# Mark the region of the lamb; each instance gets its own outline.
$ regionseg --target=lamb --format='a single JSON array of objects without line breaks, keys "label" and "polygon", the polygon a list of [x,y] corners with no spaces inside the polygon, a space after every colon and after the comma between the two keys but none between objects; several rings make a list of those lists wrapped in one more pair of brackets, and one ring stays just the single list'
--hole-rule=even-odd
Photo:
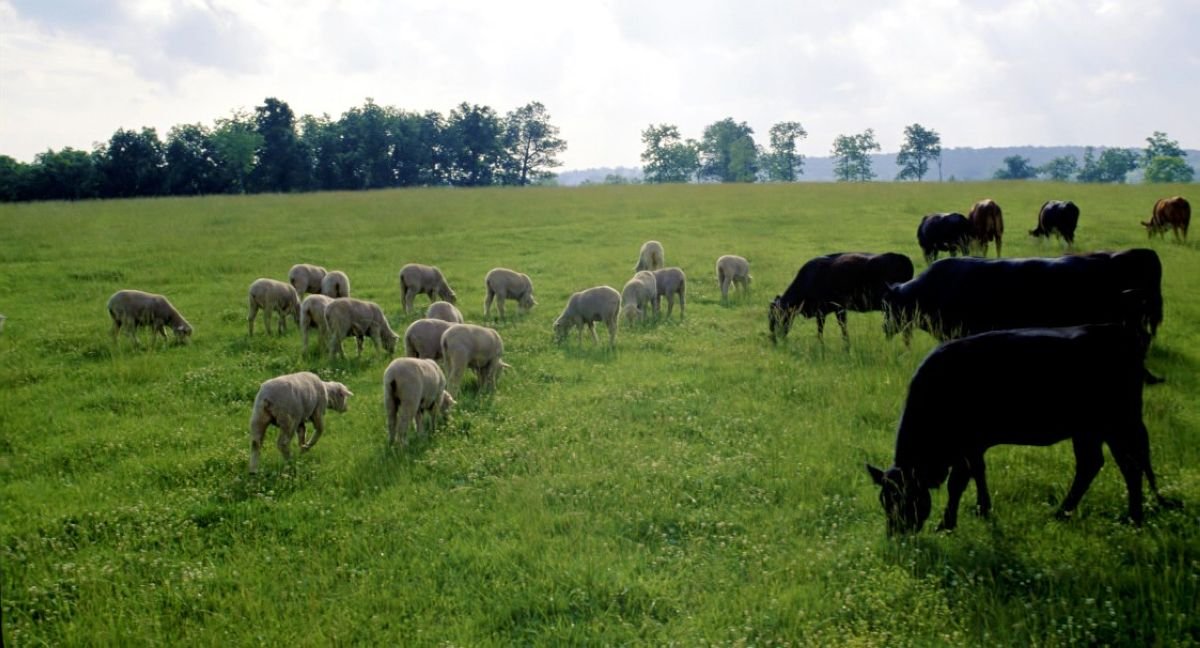
[{"label": "lamb", "polygon": [[667,317],[670,317],[673,308],[676,295],[678,296],[680,307],[680,318],[684,318],[686,285],[686,277],[683,271],[677,267],[654,270],[657,288],[654,303],[654,310],[656,317],[660,312],[661,297],[666,296],[668,301]]},{"label": "lamb", "polygon": [[308,342],[309,330],[314,327],[317,331],[319,343],[324,341],[327,329],[326,318],[326,309],[333,299],[327,296],[319,294],[313,294],[305,297],[300,306],[300,321],[299,325],[302,335],[304,352],[308,353]]},{"label": "lamb", "polygon": [[748,294],[752,278],[750,274],[749,262],[744,257],[733,255],[723,255],[716,261],[716,269],[717,279],[719,283],[723,302],[727,301],[729,288],[731,284],[741,289],[743,296]]},{"label": "lamb", "polygon": [[417,294],[426,294],[433,302],[435,293],[440,299],[456,305],[456,294],[449,286],[440,270],[436,267],[419,264],[407,264],[401,270],[399,276],[401,297],[406,315],[413,311],[413,300]]},{"label": "lamb", "polygon": [[149,326],[153,332],[166,339],[164,328],[169,326],[174,332],[177,341],[187,341],[193,332],[193,328],[165,296],[136,290],[120,290],[112,295],[107,303],[107,309],[113,322],[112,337],[116,345],[120,327],[127,327],[129,334],[135,345],[140,345],[136,333],[138,327]]},{"label": "lamb", "polygon": [[618,315],[621,305],[621,296],[614,288],[607,286],[598,286],[572,294],[566,306],[554,323],[555,341],[562,342],[573,327],[579,327],[579,342],[582,343],[582,333],[585,326],[589,329],[595,343],[599,343],[593,323],[603,320],[609,332],[609,347],[614,349],[618,323]]},{"label": "lamb", "polygon": [[657,286],[654,273],[650,271],[639,271],[624,285],[621,296],[622,307],[621,311],[627,323],[632,324],[645,318],[646,314],[646,307],[652,304],[656,296]]},{"label": "lamb", "polygon": [[635,272],[646,270],[653,271],[664,267],[665,263],[665,254],[662,245],[658,241],[652,240],[644,243],[640,250],[638,264],[634,267]]},{"label": "lamb", "polygon": [[405,355],[409,357],[437,360],[442,358],[441,340],[443,333],[455,323],[439,319],[426,318],[414,321],[407,328],[404,335]]},{"label": "lamb", "polygon": [[411,358],[399,358],[392,361],[384,372],[383,383],[384,404],[387,418],[387,426],[389,447],[394,446],[398,436],[402,447],[408,445],[408,429],[415,417],[418,436],[428,438],[424,424],[425,415],[429,414],[431,430],[435,429],[439,415],[444,417],[456,402],[446,389],[447,381],[440,366],[434,360]]},{"label": "lamb", "polygon": [[528,275],[504,268],[494,268],[488,272],[485,278],[486,295],[485,306],[485,317],[490,316],[490,309],[494,299],[496,299],[501,319],[505,319],[505,300],[509,298],[518,299],[518,310],[524,314],[534,307],[537,303],[533,296],[533,288],[531,280]]},{"label": "lamb", "polygon": [[511,367],[502,360],[503,352],[503,342],[499,334],[493,329],[470,324],[452,324],[443,334],[441,340],[442,355],[448,367],[448,390],[452,396],[457,395],[464,372],[468,367],[475,370],[480,390],[495,390],[499,376],[503,369]]},{"label": "lamb", "polygon": [[386,349],[389,354],[394,353],[398,336],[391,328],[381,308],[375,303],[348,297],[333,300],[326,308],[327,333],[331,360],[338,355],[344,356],[341,340],[350,335],[356,336],[358,355],[361,355],[364,337],[371,337],[377,350],[381,348]]},{"label": "lamb", "polygon": [[347,275],[341,271],[331,271],[326,274],[321,282],[320,294],[333,298],[350,297],[350,283]]},{"label": "lamb", "polygon": [[463,323],[464,321],[462,314],[453,304],[445,301],[438,301],[432,303],[426,311],[425,318],[442,320],[447,322],[456,323]]},{"label": "lamb", "polygon": [[308,293],[321,294],[322,282],[327,272],[324,267],[308,264],[295,264],[289,271],[288,276],[289,281],[299,296]]},{"label": "lamb", "polygon": [[[346,412],[348,404],[346,400],[354,394],[342,383],[323,381],[315,374],[308,371],[279,376],[262,383],[256,397],[249,423],[250,445],[249,473],[257,473],[263,437],[268,427],[273,424],[280,430],[276,445],[286,460],[291,461],[290,445],[293,435],[297,435],[301,454],[314,447],[324,431],[324,416],[327,407],[337,412]],[[314,435],[306,441],[305,423],[311,421]]]},{"label": "lamb", "polygon": [[267,278],[259,278],[252,283],[249,289],[248,300],[248,313],[247,318],[249,335],[253,335],[254,324],[257,314],[260,309],[264,311],[264,320],[267,333],[270,334],[272,313],[277,311],[280,316],[278,327],[279,334],[283,334],[286,330],[286,316],[290,314],[295,323],[299,326],[300,320],[300,302],[296,289],[287,283]]}]

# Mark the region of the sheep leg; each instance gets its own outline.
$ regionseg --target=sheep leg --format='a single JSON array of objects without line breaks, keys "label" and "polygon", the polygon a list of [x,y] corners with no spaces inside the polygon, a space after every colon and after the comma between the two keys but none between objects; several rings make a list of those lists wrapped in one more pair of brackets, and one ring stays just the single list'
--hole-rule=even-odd
[{"label": "sheep leg", "polygon": [[364,336],[360,333],[356,333],[355,338],[356,336],[357,357],[361,357],[363,347],[364,343]]},{"label": "sheep leg", "polygon": [[256,409],[251,419],[249,428],[250,444],[250,455],[248,472],[252,474],[257,473],[260,457],[262,442],[267,428],[271,422],[271,416],[267,412]]},{"label": "sheep leg", "polygon": [[302,453],[306,451],[306,441],[307,429],[305,423],[301,422],[297,429],[297,441]]},{"label": "sheep leg", "polygon": [[684,319],[685,314],[685,310],[686,298],[685,293],[681,285],[681,289],[678,294],[679,298],[680,308],[680,320]]},{"label": "sheep leg", "polygon": [[253,336],[254,322],[257,315],[258,305],[252,298],[249,302],[247,319],[248,323],[248,335]]},{"label": "sheep leg", "polygon": [[415,414],[417,437],[424,439],[428,439],[428,435],[424,425],[425,411],[420,408],[417,408]]},{"label": "sheep leg", "polygon": [[411,402],[400,402],[399,428],[397,436],[399,436],[401,448],[406,448],[408,445],[408,431],[412,423],[415,408]]},{"label": "sheep leg", "polygon": [[594,344],[598,344],[598,336],[595,330],[594,321],[590,321],[587,323],[587,327],[590,333],[593,340]]},{"label": "sheep leg", "polygon": [[490,311],[491,307],[495,294],[493,290],[488,286],[485,302],[485,318],[490,317]]},{"label": "sheep leg", "polygon": [[447,379],[447,390],[453,397],[457,397],[465,367],[465,359],[461,360],[448,354],[444,358],[450,369]]},{"label": "sheep leg", "polygon": [[309,345],[308,340],[309,330],[310,326],[309,326],[308,322],[304,322],[301,326],[302,339],[303,343],[303,353],[306,355],[308,352]]},{"label": "sheep leg", "polygon": [[506,299],[504,294],[498,294],[497,299],[497,305],[500,317],[502,321],[506,321],[505,304],[505,299]]},{"label": "sheep leg", "polygon": [[615,349],[615,341],[618,325],[617,317],[614,315],[606,320],[606,324],[609,334],[609,345],[610,349]]},{"label": "sheep leg", "polygon": [[311,438],[305,444],[304,435],[304,424],[302,421],[299,427],[300,433],[301,454],[314,447],[324,431],[324,413],[316,410],[310,419],[313,425],[313,432]]},{"label": "sheep leg", "polygon": [[329,342],[329,351],[331,360],[338,356],[344,357],[344,352],[342,346],[342,341],[345,336],[345,333],[341,331],[330,331]]},{"label": "sheep leg", "polygon": [[266,335],[270,336],[272,332],[272,315],[273,309],[264,307],[263,309],[264,321],[264,328]]},{"label": "sheep leg", "polygon": [[388,435],[388,447],[394,447],[397,430],[396,426],[397,420],[397,415],[398,401],[394,394],[394,383],[389,381],[385,388],[385,400],[386,428]]},{"label": "sheep leg", "polygon": [[403,298],[403,305],[405,314],[411,314],[415,297],[416,291],[414,288],[406,288]]},{"label": "sheep leg", "polygon": [[723,275],[719,278],[720,283],[720,287],[722,298],[722,302],[727,302],[728,298],[729,282],[727,277]]},{"label": "sheep leg", "polygon": [[287,311],[280,309],[278,313],[279,317],[278,333],[283,336],[286,332]]},{"label": "sheep leg", "polygon": [[675,299],[673,294],[667,296],[668,306],[667,315],[666,313],[666,318],[670,318],[673,311],[674,303]]},{"label": "sheep leg", "polygon": [[290,447],[294,433],[292,421],[279,421],[280,431],[276,445],[286,461],[291,461],[292,457]]}]

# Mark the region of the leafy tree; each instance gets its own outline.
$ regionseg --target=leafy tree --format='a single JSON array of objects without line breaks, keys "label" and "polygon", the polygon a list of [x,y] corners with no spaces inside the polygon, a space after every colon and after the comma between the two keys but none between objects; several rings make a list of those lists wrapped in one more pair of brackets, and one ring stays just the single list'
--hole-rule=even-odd
[{"label": "leafy tree", "polygon": [[165,153],[166,167],[166,193],[173,195],[201,195],[225,192],[227,186],[223,181],[219,158],[209,130],[201,124],[186,124],[173,127],[168,134]]},{"label": "leafy tree", "polygon": [[839,181],[868,181],[876,176],[872,169],[871,152],[881,150],[880,145],[875,141],[873,129],[868,129],[862,133],[850,136],[844,135],[838,135],[834,141],[832,153],[836,159],[834,170],[835,178]]},{"label": "leafy tree", "polygon": [[229,118],[218,119],[211,137],[212,143],[218,159],[223,183],[231,192],[244,193],[249,189],[250,175],[255,167],[257,151],[263,147],[263,137],[257,130],[250,116],[243,112],[233,112]]},{"label": "leafy tree", "polygon": [[485,186],[493,184],[503,155],[500,136],[502,132],[501,120],[490,107],[469,104],[465,102],[451,111],[444,133],[443,144],[449,181],[456,186]]},{"label": "leafy tree", "polygon": [[940,137],[937,132],[930,129],[926,129],[919,124],[915,123],[905,128],[905,141],[897,155],[896,162],[901,169],[895,179],[899,180],[914,179],[919,182],[928,171],[930,162],[941,159],[941,146]]},{"label": "leafy tree", "polygon": [[343,180],[342,166],[343,150],[339,123],[333,121],[327,113],[317,118],[307,114],[299,119],[299,138],[309,155],[308,164],[308,174],[312,187],[319,190],[345,189],[350,187],[350,183]]},{"label": "leafy tree", "polygon": [[1179,145],[1177,141],[1170,140],[1165,132],[1155,131],[1151,137],[1146,137],[1147,146],[1143,154],[1143,159],[1147,164],[1156,157],[1173,157],[1184,158],[1187,154]]},{"label": "leafy tree", "polygon": [[753,131],[745,122],[737,123],[731,117],[706,126],[699,146],[701,178],[723,182],[752,182],[756,179],[758,168],[758,150],[753,139]]},{"label": "leafy tree", "polygon": [[118,128],[107,144],[99,146],[95,152],[102,181],[101,194],[112,197],[127,197],[160,195],[166,190],[166,166],[165,149],[154,128],[144,128],[139,132]]},{"label": "leafy tree", "polygon": [[1189,183],[1194,181],[1195,170],[1185,162],[1182,157],[1168,156],[1158,156],[1153,158],[1145,168],[1144,177],[1145,181],[1151,183]]},{"label": "leafy tree", "polygon": [[1030,179],[1036,177],[1037,171],[1031,164],[1029,159],[1019,155],[1013,155],[1005,158],[1004,161],[1005,167],[994,172],[993,178],[997,180],[1021,180]]},{"label": "leafy tree", "polygon": [[700,169],[699,146],[693,139],[682,140],[677,127],[673,125],[661,124],[657,126],[651,125],[642,132],[642,140],[645,148],[642,154],[644,181],[648,183],[678,183],[691,181]]},{"label": "leafy tree", "polygon": [[363,106],[350,109],[340,118],[338,131],[341,138],[341,174],[345,188],[360,189],[371,189],[388,187],[395,185],[395,176],[392,163],[394,110],[380,106],[368,97]]},{"label": "leafy tree", "polygon": [[269,96],[262,105],[255,108],[254,119],[255,129],[262,139],[256,152],[257,162],[251,174],[252,185],[259,191],[284,192],[303,189],[307,182],[307,155],[300,143],[295,127],[295,118],[289,104]]},{"label": "leafy tree", "polygon": [[1082,182],[1101,183],[1124,183],[1127,173],[1136,168],[1138,157],[1132,150],[1115,148],[1104,149],[1099,157],[1095,159],[1092,147],[1088,147],[1085,151],[1085,156],[1083,166],[1078,175],[1078,180]]},{"label": "leafy tree", "polygon": [[96,157],[86,152],[66,147],[57,152],[49,150],[36,156],[30,170],[29,181],[29,198],[36,200],[75,200],[98,197],[102,178],[96,164]]},{"label": "leafy tree", "polygon": [[423,114],[401,113],[396,118],[395,145],[393,149],[393,166],[399,186],[431,186],[444,184],[447,180],[446,148],[443,141],[446,124],[442,116],[433,110]]},{"label": "leafy tree", "polygon": [[557,159],[557,155],[566,150],[566,142],[558,137],[559,129],[550,123],[550,118],[543,104],[535,101],[508,113],[504,119],[504,147],[506,155],[503,166],[505,182],[509,184],[526,185],[531,182],[552,177],[553,173],[549,170],[562,165]]},{"label": "leafy tree", "polygon": [[772,126],[769,132],[771,152],[761,156],[762,164],[768,179],[772,181],[789,182],[796,181],[799,174],[803,174],[803,156],[797,153],[796,148],[797,141],[805,138],[808,134],[799,122],[787,121],[778,123]]},{"label": "leafy tree", "polygon": [[10,202],[28,199],[30,176],[32,172],[30,165],[20,162],[7,155],[0,155],[0,202]]},{"label": "leafy tree", "polygon": [[1069,181],[1072,176],[1078,171],[1079,167],[1077,159],[1072,155],[1056,157],[1056,158],[1036,168],[1038,175],[1044,176],[1053,181]]}]

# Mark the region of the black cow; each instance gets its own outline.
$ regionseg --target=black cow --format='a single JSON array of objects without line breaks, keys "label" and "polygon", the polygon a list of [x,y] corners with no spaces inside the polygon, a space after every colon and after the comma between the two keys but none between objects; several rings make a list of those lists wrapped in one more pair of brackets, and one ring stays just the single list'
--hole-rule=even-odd
[{"label": "black cow", "polygon": [[773,343],[779,337],[786,337],[795,314],[816,318],[818,338],[823,337],[824,317],[829,313],[835,313],[844,337],[848,341],[846,325],[846,311],[851,310],[861,312],[881,309],[881,297],[889,284],[907,281],[913,277],[914,269],[911,260],[900,254],[837,253],[813,258],[801,267],[792,283],[782,295],[776,295],[769,307],[769,330]]},{"label": "black cow", "polygon": [[1068,246],[1073,245],[1074,236],[1080,213],[1079,209],[1072,201],[1046,201],[1039,211],[1037,228],[1030,231],[1030,236],[1047,237],[1054,233],[1060,235],[1066,242]]},{"label": "black cow", "polygon": [[1135,324],[1154,334],[1162,320],[1161,274],[1162,267],[1157,254],[1151,249],[1133,249],[1120,252],[1103,252],[1054,258],[1003,259],[957,258],[938,260],[913,280],[890,288],[884,295],[885,332],[889,337],[900,331],[907,336],[915,324],[941,340],[993,330],[1032,327],[1049,327],[1120,322]]},{"label": "black cow", "polygon": [[973,234],[973,229],[969,220],[960,213],[937,213],[924,216],[918,226],[917,238],[928,265],[938,258],[938,251],[948,251],[952,256],[957,253],[964,256],[968,254]]},{"label": "black cow", "polygon": [[991,504],[986,482],[984,452],[992,446],[1004,444],[1046,446],[1071,438],[1076,459],[1074,480],[1057,513],[1062,518],[1073,512],[1103,463],[1102,444],[1107,444],[1126,482],[1130,517],[1137,524],[1143,520],[1142,474],[1161,505],[1174,505],[1159,494],[1150,460],[1148,434],[1142,418],[1142,390],[1143,360],[1148,337],[1118,324],[1077,327],[996,331],[951,341],[933,350],[914,373],[897,432],[894,465],[886,471],[867,465],[868,472],[880,487],[889,533],[919,531],[931,512],[930,491],[948,479],[948,501],[939,529],[955,528],[959,501],[970,479],[975,479],[979,514],[987,515]]}]

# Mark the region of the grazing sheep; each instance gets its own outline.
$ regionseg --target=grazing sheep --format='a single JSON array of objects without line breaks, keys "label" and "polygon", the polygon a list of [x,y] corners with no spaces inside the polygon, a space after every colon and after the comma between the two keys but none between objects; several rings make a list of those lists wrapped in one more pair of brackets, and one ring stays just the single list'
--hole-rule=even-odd
[{"label": "grazing sheep", "polygon": [[632,324],[645,318],[646,314],[646,307],[652,304],[656,296],[657,288],[657,283],[653,272],[647,271],[639,271],[624,285],[621,295],[622,306],[621,311],[627,323]]},{"label": "grazing sheep", "polygon": [[406,315],[413,311],[413,300],[417,294],[426,294],[433,302],[435,294],[442,300],[456,304],[456,294],[449,286],[440,270],[436,267],[419,264],[407,264],[401,270],[399,276],[401,297]]},{"label": "grazing sheep", "polygon": [[165,296],[136,290],[120,290],[112,295],[107,303],[107,309],[113,322],[112,335],[115,345],[121,327],[126,327],[135,345],[140,345],[135,331],[141,326],[149,326],[153,332],[166,339],[164,328],[169,326],[173,330],[178,341],[185,341],[191,336],[193,329],[186,319],[176,310]]},{"label": "grazing sheep", "polygon": [[453,323],[463,323],[464,321],[461,312],[457,309],[455,305],[445,301],[438,301],[432,303],[426,311],[425,318],[432,319],[437,319]]},{"label": "grazing sheep", "polygon": [[582,333],[585,326],[590,330],[594,342],[598,343],[598,338],[593,324],[598,321],[604,321],[609,333],[609,347],[614,349],[618,323],[618,316],[621,306],[621,295],[614,288],[607,286],[598,286],[572,294],[566,306],[554,323],[555,341],[562,342],[573,327],[579,327],[579,342],[582,343]]},{"label": "grazing sheep", "polygon": [[404,335],[405,355],[409,357],[437,360],[442,359],[441,338],[446,329],[456,323],[438,319],[426,318],[414,321],[407,328]]},{"label": "grazing sheep", "polygon": [[457,395],[465,369],[470,368],[475,370],[480,391],[496,389],[498,377],[503,369],[511,367],[502,360],[503,352],[503,342],[500,335],[493,329],[470,324],[452,324],[443,334],[441,340],[442,354],[448,368],[448,390],[452,396]]},{"label": "grazing sheep", "polygon": [[668,301],[667,318],[672,313],[676,295],[678,296],[680,308],[680,319],[684,318],[686,285],[686,277],[683,271],[677,267],[654,270],[657,288],[654,303],[654,311],[657,316],[660,312],[661,297],[666,296]]},{"label": "grazing sheep", "polygon": [[744,257],[733,255],[723,255],[716,261],[716,273],[722,296],[722,302],[727,301],[730,284],[741,289],[743,296],[748,294],[752,278],[750,274],[749,262]]},{"label": "grazing sheep", "polygon": [[248,292],[248,334],[252,336],[256,317],[260,309],[264,311],[264,323],[268,335],[270,334],[272,313],[277,311],[279,315],[278,332],[282,335],[286,330],[286,318],[289,313],[298,327],[300,322],[300,300],[294,287],[284,282],[266,278],[259,278],[252,283]]},{"label": "grazing sheep", "polygon": [[444,417],[456,402],[446,389],[447,381],[440,366],[432,360],[412,358],[399,358],[392,361],[384,372],[383,387],[389,446],[394,446],[398,436],[402,447],[408,445],[408,428],[415,418],[417,434],[422,437],[428,437],[424,425],[425,414],[429,414],[431,430],[435,429],[439,414]]},{"label": "grazing sheep", "polygon": [[[249,473],[257,473],[263,437],[268,427],[274,423],[280,431],[276,444],[286,461],[291,459],[290,445],[293,435],[297,435],[301,454],[314,447],[324,431],[324,416],[327,407],[337,412],[345,412],[347,408],[347,399],[353,395],[345,385],[337,382],[325,382],[312,372],[300,372],[279,376],[262,383],[255,400],[249,426],[250,446]],[[313,436],[306,441],[305,423],[310,421],[313,425]]]},{"label": "grazing sheep", "polygon": [[308,293],[321,294],[322,282],[327,272],[324,267],[308,264],[295,264],[289,271],[288,276],[289,281],[299,296]]},{"label": "grazing sheep", "polygon": [[299,325],[302,335],[304,352],[308,353],[308,342],[309,330],[313,328],[317,330],[319,345],[324,341],[327,329],[326,320],[326,309],[333,299],[324,295],[314,294],[306,296],[300,305],[300,320]]},{"label": "grazing sheep", "polygon": [[665,254],[662,245],[657,241],[652,240],[644,243],[640,250],[638,264],[634,267],[635,272],[646,270],[653,271],[664,267],[665,263]]},{"label": "grazing sheep", "polygon": [[486,295],[485,306],[485,317],[489,317],[493,299],[497,301],[500,317],[505,320],[505,300],[509,298],[518,299],[518,308],[521,313],[527,312],[534,307],[537,303],[533,296],[533,288],[531,280],[528,275],[504,268],[494,268],[488,272],[485,278]]},{"label": "grazing sheep", "polygon": [[329,271],[322,280],[320,294],[333,298],[349,297],[351,295],[350,286],[350,282],[347,275],[341,271]]},{"label": "grazing sheep", "polygon": [[377,350],[381,348],[386,349],[389,354],[394,353],[398,336],[391,328],[381,308],[375,303],[354,298],[339,298],[331,301],[326,310],[327,332],[331,360],[338,355],[344,356],[342,348],[342,340],[350,335],[355,336],[357,343],[357,353],[361,356],[364,337],[371,337]]}]

